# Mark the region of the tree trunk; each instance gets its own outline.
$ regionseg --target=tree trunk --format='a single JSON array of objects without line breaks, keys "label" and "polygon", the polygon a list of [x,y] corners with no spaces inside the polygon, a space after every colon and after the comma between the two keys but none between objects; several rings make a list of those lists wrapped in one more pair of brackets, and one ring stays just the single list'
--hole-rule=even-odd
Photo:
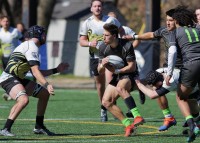
[{"label": "tree trunk", "polygon": [[52,14],[54,7],[54,6],[56,2],[55,0],[39,0],[37,12],[38,13],[37,18],[37,24],[46,28],[47,30],[48,28]]}]

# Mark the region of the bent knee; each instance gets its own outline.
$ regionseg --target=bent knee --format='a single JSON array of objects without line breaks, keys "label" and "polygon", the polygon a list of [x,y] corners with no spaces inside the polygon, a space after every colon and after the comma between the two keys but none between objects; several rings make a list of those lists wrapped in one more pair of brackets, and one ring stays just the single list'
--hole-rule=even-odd
[{"label": "bent knee", "polygon": [[105,108],[109,108],[112,104],[112,103],[106,100],[103,100],[102,98],[102,104]]},{"label": "bent knee", "polygon": [[18,102],[24,106],[27,106],[29,102],[29,99],[27,95],[23,95],[25,96],[21,96],[17,99],[17,103]]}]

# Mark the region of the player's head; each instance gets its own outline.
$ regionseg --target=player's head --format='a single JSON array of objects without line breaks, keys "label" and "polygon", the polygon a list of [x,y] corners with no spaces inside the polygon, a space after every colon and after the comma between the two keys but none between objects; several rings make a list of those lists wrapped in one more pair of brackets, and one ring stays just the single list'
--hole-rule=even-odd
[{"label": "player's head", "polygon": [[173,17],[174,20],[175,18],[175,23],[179,25],[180,26],[194,26],[197,21],[196,17],[192,11],[186,8],[188,7],[185,6],[177,6],[175,9],[175,11],[172,17]]},{"label": "player's head", "polygon": [[0,24],[3,28],[8,30],[10,26],[10,18],[7,16],[2,16],[1,19],[1,24]]},{"label": "player's head", "polygon": [[171,9],[167,11],[166,12],[166,25],[168,30],[171,31],[175,29],[176,28],[174,18],[173,20],[172,16],[174,13],[175,9]]},{"label": "player's head", "polygon": [[103,3],[103,1],[101,0],[91,0],[91,13],[92,11],[93,15],[98,16],[102,15]]},{"label": "player's head", "polygon": [[114,40],[118,38],[118,27],[117,26],[113,24],[108,23],[104,25],[103,28],[104,28],[103,35],[104,40],[105,44],[111,44]]},{"label": "player's head", "polygon": [[33,38],[37,38],[39,41],[41,45],[45,43],[46,41],[46,34],[45,30],[46,32],[45,28],[41,27],[41,26],[36,25],[31,27],[27,30],[27,31],[25,35],[25,37],[29,39]]},{"label": "player's head", "polygon": [[149,86],[150,85],[157,86],[155,85],[159,82],[163,82],[164,79],[162,74],[156,71],[150,71],[146,76],[145,80]]},{"label": "player's head", "polygon": [[195,15],[197,19],[197,22],[200,26],[200,7],[198,8],[196,8],[195,13]]}]

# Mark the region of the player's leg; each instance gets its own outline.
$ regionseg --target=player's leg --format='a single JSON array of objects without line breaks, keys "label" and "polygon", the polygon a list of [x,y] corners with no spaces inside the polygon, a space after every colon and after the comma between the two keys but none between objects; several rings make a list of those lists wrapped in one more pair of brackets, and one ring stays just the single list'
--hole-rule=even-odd
[{"label": "player's leg", "polygon": [[181,111],[186,120],[187,123],[189,127],[189,137],[187,139],[188,142],[192,142],[196,137],[199,133],[200,132],[198,127],[197,127],[195,123],[192,114],[191,116],[190,108],[188,102],[189,101],[185,98],[189,98],[187,96],[190,94],[193,89],[188,87],[186,87],[182,84],[181,83],[178,87],[176,99],[178,104],[179,108]]},{"label": "player's leg", "polygon": [[124,99],[125,103],[127,106],[129,110],[130,110],[134,117],[134,123],[132,123],[136,126],[137,126],[144,123],[145,122],[138,109],[136,105],[135,101],[131,95],[130,94],[131,88],[132,90],[133,84],[134,82],[129,79],[134,79],[130,77],[124,77],[124,78],[122,77],[119,81],[116,88],[117,88],[117,90],[120,96]]},{"label": "player's leg", "polygon": [[31,96],[38,98],[37,108],[36,119],[35,127],[33,131],[36,134],[45,134],[50,136],[55,134],[54,133],[50,131],[45,127],[44,122],[44,116],[47,106],[49,99],[50,94],[49,93],[45,88],[33,81],[27,80],[27,79],[25,80],[29,82],[28,83],[25,87],[28,95]]},{"label": "player's leg", "polygon": [[95,82],[98,95],[101,107],[101,120],[102,122],[106,122],[108,119],[107,115],[107,111],[105,107],[102,104],[102,100],[105,89],[105,74],[99,74],[97,69],[98,65],[98,59],[90,59],[90,69],[92,74],[93,74]]},{"label": "player's leg", "polygon": [[135,126],[131,125],[131,121],[127,118],[124,115],[122,111],[117,105],[113,104],[118,98],[119,97],[118,95],[118,91],[117,93],[116,87],[112,86],[113,85],[108,85],[106,89],[102,100],[102,105],[103,103],[104,107],[106,107],[109,112],[113,114],[116,118],[120,120],[125,127],[125,136],[127,137],[131,135],[133,133],[134,127]]},{"label": "player's leg", "polygon": [[164,122],[162,126],[160,126],[158,130],[160,131],[164,131],[171,127],[172,126],[176,125],[176,121],[171,112],[168,105],[168,101],[166,97],[167,96],[162,96],[158,98],[157,97],[157,102],[160,108],[161,109],[164,116]]},{"label": "player's leg", "polygon": [[14,100],[16,100],[16,102],[12,108],[11,109],[10,113],[6,122],[3,128],[0,132],[1,135],[8,136],[13,136],[15,135],[11,133],[11,128],[14,122],[23,109],[26,107],[29,101],[29,99],[27,95],[23,85],[18,81],[14,78],[9,78],[9,79],[3,82],[2,83],[2,87],[8,94],[9,92],[10,97]]}]

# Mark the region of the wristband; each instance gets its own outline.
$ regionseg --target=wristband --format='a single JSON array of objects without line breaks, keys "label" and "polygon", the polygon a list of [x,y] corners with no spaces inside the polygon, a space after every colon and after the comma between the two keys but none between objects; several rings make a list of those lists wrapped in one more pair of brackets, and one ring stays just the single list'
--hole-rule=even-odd
[{"label": "wristband", "polygon": [[47,88],[49,84],[47,81],[44,85],[45,88]]},{"label": "wristband", "polygon": [[134,35],[134,40],[138,40],[138,35]]},{"label": "wristband", "polygon": [[52,69],[52,73],[54,74],[58,73],[58,72],[57,68],[53,68],[55,69]]},{"label": "wristband", "polygon": [[89,42],[88,44],[89,48],[91,46],[91,42]]},{"label": "wristband", "polygon": [[117,74],[119,74],[120,73],[120,69],[115,69],[114,73]]}]

